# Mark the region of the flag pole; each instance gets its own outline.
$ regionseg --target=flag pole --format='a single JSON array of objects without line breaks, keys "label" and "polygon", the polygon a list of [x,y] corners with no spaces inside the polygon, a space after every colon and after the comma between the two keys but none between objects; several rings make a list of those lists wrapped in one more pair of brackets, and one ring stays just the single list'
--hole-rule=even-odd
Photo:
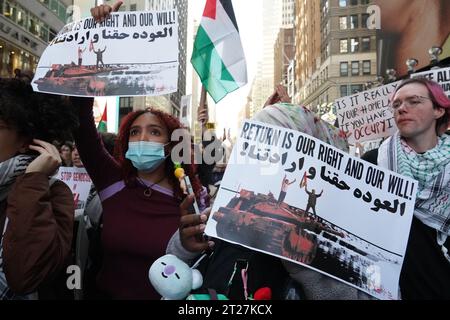
[{"label": "flag pole", "polygon": [[[198,116],[205,108],[207,110],[206,114],[208,115],[207,95],[207,93],[206,89],[204,85],[202,85],[201,91],[201,95],[200,100],[199,107],[197,111]],[[206,125],[208,121],[208,119],[205,119],[201,121],[201,130],[202,142],[204,138],[204,134],[207,129],[206,130]]]}]

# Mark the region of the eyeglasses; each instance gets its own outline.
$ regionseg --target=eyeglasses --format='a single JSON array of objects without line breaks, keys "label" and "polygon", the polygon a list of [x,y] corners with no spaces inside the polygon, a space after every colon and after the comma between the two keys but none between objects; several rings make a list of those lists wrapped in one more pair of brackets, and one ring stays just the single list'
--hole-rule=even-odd
[{"label": "eyeglasses", "polygon": [[430,100],[431,102],[431,98],[423,96],[415,95],[414,96],[408,97],[403,100],[395,100],[390,104],[390,108],[395,112],[399,109],[402,104],[409,108],[413,108],[424,102],[423,100]]}]

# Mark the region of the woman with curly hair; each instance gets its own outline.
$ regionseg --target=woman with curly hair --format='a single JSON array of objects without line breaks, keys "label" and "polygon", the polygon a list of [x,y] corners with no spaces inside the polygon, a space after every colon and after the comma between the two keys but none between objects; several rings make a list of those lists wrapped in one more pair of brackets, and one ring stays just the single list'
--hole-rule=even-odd
[{"label": "woman with curly hair", "polygon": [[64,183],[49,179],[62,163],[58,150],[48,142],[61,138],[70,139],[70,132],[77,123],[76,118],[71,112],[71,108],[61,97],[33,92],[30,83],[17,79],[0,79],[0,234],[1,238],[0,255],[0,299],[19,299],[36,297],[35,293],[47,285],[53,276],[64,267],[70,251],[74,214],[74,205],[72,193]]},{"label": "woman with curly hair", "polygon": [[[167,243],[174,231],[179,227],[179,206],[184,195],[178,180],[174,175],[174,164],[170,157],[171,151],[177,142],[171,140],[172,132],[183,127],[178,119],[162,111],[150,109],[131,112],[122,121],[115,147],[115,157],[110,156],[104,147],[95,126],[92,108],[93,100],[86,98],[73,98],[73,104],[79,107],[80,126],[75,135],[75,142],[84,165],[99,193],[103,208],[102,221],[103,226],[102,239],[103,259],[96,281],[99,298],[128,299],[160,299],[148,280],[148,269],[155,260],[164,254]],[[194,165],[184,165],[185,172],[189,176],[200,207],[205,207],[206,190],[200,184]]]},{"label": "woman with curly hair", "polygon": [[[90,176],[99,194],[103,209],[101,238],[102,248],[102,264],[96,278],[97,294],[94,298],[131,299],[160,299],[160,295],[153,288],[148,278],[148,270],[152,263],[164,254],[169,239],[178,227],[180,212],[179,205],[185,196],[174,173],[175,165],[170,156],[177,141],[170,141],[175,130],[183,128],[178,119],[162,111],[150,108],[129,113],[122,121],[115,146],[114,158],[107,152],[96,129],[92,110],[93,100],[88,98],[72,98],[72,103],[79,108],[80,127],[75,134],[75,142],[85,168]],[[188,164],[183,164],[186,175],[190,178],[197,201],[201,210],[206,207],[207,193],[196,175],[196,168],[192,161]],[[112,7],[105,5],[95,7],[91,11],[97,21],[107,16],[112,10],[116,11],[123,2],[119,1]]]}]

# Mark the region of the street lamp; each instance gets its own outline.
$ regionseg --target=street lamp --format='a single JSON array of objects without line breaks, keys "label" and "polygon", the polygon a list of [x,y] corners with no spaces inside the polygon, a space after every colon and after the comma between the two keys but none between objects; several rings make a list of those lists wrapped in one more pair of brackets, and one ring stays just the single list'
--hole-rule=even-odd
[{"label": "street lamp", "polygon": [[408,68],[408,73],[409,75],[415,72],[415,68],[418,64],[418,60],[414,58],[408,58],[405,63]]},{"label": "street lamp", "polygon": [[387,69],[386,72],[387,78],[388,76],[388,81],[389,83],[392,82],[396,81],[397,77],[396,76],[397,73],[395,69]]},{"label": "street lamp", "polygon": [[385,78],[382,76],[378,75],[376,78],[376,82],[380,85],[383,85],[384,84]]},{"label": "street lamp", "polygon": [[441,47],[437,46],[432,46],[428,51],[429,54],[431,58],[430,61],[430,65],[433,66],[437,66],[437,65],[439,62],[439,56],[442,52],[443,51]]}]

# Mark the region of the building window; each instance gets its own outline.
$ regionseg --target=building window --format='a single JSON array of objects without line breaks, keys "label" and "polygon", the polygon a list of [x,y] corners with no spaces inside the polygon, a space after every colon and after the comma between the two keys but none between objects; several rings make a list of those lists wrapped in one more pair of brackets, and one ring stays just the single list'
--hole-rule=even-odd
[{"label": "building window", "polygon": [[340,53],[348,53],[348,39],[341,39],[340,42]]},{"label": "building window", "polygon": [[361,16],[361,27],[363,28],[367,28],[367,22],[370,15],[366,13],[363,13]]},{"label": "building window", "polygon": [[133,111],[133,97],[120,97],[119,102],[119,123],[121,123],[123,118],[129,113]]},{"label": "building window", "polygon": [[136,11],[137,9],[137,5],[135,4],[131,4],[130,7],[130,11]]},{"label": "building window", "polygon": [[362,40],[362,51],[365,52],[370,51],[370,37],[363,37]]},{"label": "building window", "polygon": [[343,16],[339,17],[339,24],[340,30],[346,30],[347,28],[347,18],[346,16]]},{"label": "building window", "polygon": [[347,5],[347,0],[339,0],[339,7],[346,7]]},{"label": "building window", "polygon": [[133,105],[133,97],[121,97],[119,101],[119,102],[120,109],[132,109],[129,111],[132,111]]},{"label": "building window", "polygon": [[370,1],[371,0],[361,0],[361,4],[364,5],[368,5]]},{"label": "building window", "polygon": [[348,76],[348,62],[341,62],[340,65],[340,76]]},{"label": "building window", "polygon": [[348,86],[346,85],[341,85],[340,88],[340,97],[343,97],[348,96]]},{"label": "building window", "polygon": [[350,50],[352,53],[360,51],[359,50],[359,43],[358,38],[351,38],[351,42],[350,46],[351,46]]},{"label": "building window", "polygon": [[350,4],[351,6],[355,6],[358,5],[358,0],[350,0]]},{"label": "building window", "polygon": [[326,0],[323,5],[323,14],[326,15],[328,14],[329,9],[329,5],[328,0]]},{"label": "building window", "polygon": [[363,75],[370,75],[371,73],[371,62],[370,60],[366,60],[364,61],[363,62]]},{"label": "building window", "polygon": [[350,29],[357,29],[358,27],[358,15],[351,15],[350,18]]},{"label": "building window", "polygon": [[351,66],[351,75],[354,76],[358,76],[359,74],[359,61],[352,61]]},{"label": "building window", "polygon": [[351,92],[349,93],[354,94],[360,92],[364,91],[363,90],[363,86],[362,84],[359,84],[355,85],[351,85]]}]

